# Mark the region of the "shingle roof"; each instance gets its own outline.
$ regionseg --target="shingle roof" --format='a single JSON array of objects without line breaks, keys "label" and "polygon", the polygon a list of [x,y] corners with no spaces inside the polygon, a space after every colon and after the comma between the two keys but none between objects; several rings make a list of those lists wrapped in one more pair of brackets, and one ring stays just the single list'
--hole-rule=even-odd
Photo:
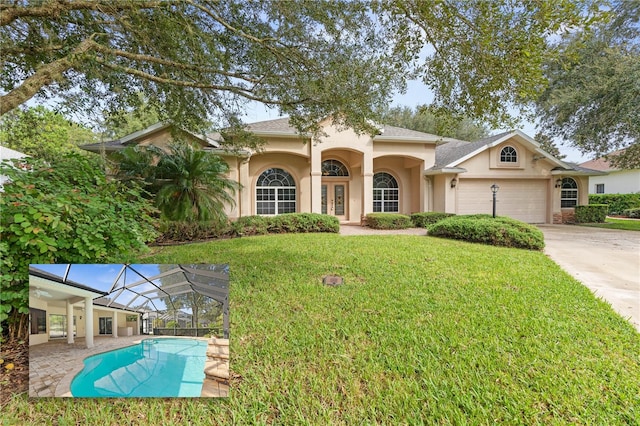
[{"label": "shingle roof", "polygon": [[287,117],[282,118],[264,121],[253,123],[247,125],[247,130],[253,132],[271,132],[286,133],[297,134],[296,129],[289,124],[289,118]]},{"label": "shingle roof", "polygon": [[[595,159],[581,163],[580,164],[581,167],[585,167],[593,170],[606,171],[617,170],[616,168],[612,167],[609,161],[604,157],[600,157]],[[623,153],[626,149],[621,149],[606,155],[610,156],[614,156]]]},{"label": "shingle roof", "polygon": [[487,145],[492,143],[512,133],[512,131],[508,131],[502,133],[484,138],[473,142],[457,141],[453,141],[440,145],[436,147],[436,152],[435,165],[430,169],[437,170],[456,161]]}]

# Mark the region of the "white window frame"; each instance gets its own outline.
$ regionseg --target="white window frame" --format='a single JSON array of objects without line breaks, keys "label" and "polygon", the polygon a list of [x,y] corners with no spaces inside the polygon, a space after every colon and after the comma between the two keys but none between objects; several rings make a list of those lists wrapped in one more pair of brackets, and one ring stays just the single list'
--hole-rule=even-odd
[{"label": "white window frame", "polygon": [[570,177],[566,177],[562,179],[561,190],[561,208],[575,208],[578,204],[578,184],[576,180]]},{"label": "white window frame", "polygon": [[[373,183],[373,212],[378,213],[378,212],[399,213],[400,211],[400,196],[398,180],[392,175],[386,172],[378,172],[374,174]],[[376,177],[383,174],[388,176],[392,179],[396,186],[395,188],[376,188]],[[395,210],[385,208],[387,203],[391,203],[397,205]],[[395,194],[396,199],[389,199],[389,194]],[[380,199],[376,200],[376,194],[380,194]],[[380,208],[376,210],[376,204],[379,203]]]},{"label": "white window frame", "polygon": [[[255,196],[254,197],[256,215],[269,216],[287,213],[293,213],[297,212],[297,187],[289,185],[290,186],[256,186]],[[295,185],[295,180],[292,174],[283,168],[273,167],[263,171],[258,178],[258,181],[260,181],[264,173],[268,170],[276,169],[286,173],[288,180],[292,181]],[[262,203],[273,207],[273,213],[260,213]],[[258,200],[258,192],[263,192],[263,197],[268,195],[268,199]],[[288,205],[293,202],[293,211]],[[290,194],[293,194],[293,199],[290,198]]]}]

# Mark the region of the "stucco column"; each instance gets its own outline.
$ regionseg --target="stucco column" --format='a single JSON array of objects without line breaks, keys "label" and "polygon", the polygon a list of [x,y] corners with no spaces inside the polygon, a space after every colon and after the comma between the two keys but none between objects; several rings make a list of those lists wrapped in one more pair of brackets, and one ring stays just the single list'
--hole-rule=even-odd
[{"label": "stucco column", "polygon": [[67,323],[67,343],[69,344],[73,344],[74,342],[73,327],[73,306],[68,299],[66,301]]},{"label": "stucco column", "polygon": [[85,340],[87,348],[92,348],[94,345],[93,332],[94,334],[93,317],[93,301],[91,297],[85,297]]},{"label": "stucco column", "polygon": [[363,216],[373,212],[373,156],[371,152],[363,152],[363,161],[362,165],[363,175]]},{"label": "stucco column", "polygon": [[433,200],[433,196],[432,177],[424,177],[420,180],[422,181],[421,186],[425,189],[420,191],[424,194],[426,191],[426,195],[424,199],[424,207],[423,211],[428,212],[432,211]]},{"label": "stucco column", "polygon": [[311,150],[311,172],[310,170],[311,178],[311,213],[321,213],[322,211],[321,195],[322,179],[322,153],[318,148],[312,145]]},{"label": "stucco column", "polygon": [[136,335],[139,335],[140,333],[140,314],[136,315],[136,328],[134,333],[132,334]]},{"label": "stucco column", "polygon": [[241,159],[238,166],[239,182],[242,186],[239,192],[239,201],[240,205],[239,207],[240,217],[249,216],[252,214],[252,190],[249,172],[249,163],[250,159]]},{"label": "stucco column", "polygon": [[118,336],[117,329],[118,331],[118,315],[117,311],[114,311],[112,317],[112,337],[117,338]]}]

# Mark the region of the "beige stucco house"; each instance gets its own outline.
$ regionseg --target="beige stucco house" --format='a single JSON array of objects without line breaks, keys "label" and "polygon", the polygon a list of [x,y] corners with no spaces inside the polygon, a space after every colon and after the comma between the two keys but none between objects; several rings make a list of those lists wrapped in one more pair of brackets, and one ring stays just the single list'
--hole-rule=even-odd
[{"label": "beige stucco house", "polygon": [[[363,217],[372,212],[395,212],[405,214],[434,211],[459,214],[492,213],[492,185],[498,185],[497,214],[508,216],[531,223],[557,223],[573,221],[574,206],[588,203],[588,176],[600,173],[561,161],[542,150],[534,140],[519,130],[502,133],[472,143],[391,126],[380,126],[376,135],[360,135],[349,129],[339,129],[328,119],[320,123],[324,134],[316,140],[300,134],[290,125],[287,117],[248,125],[247,129],[266,141],[263,149],[232,154],[219,148],[220,135],[199,136],[187,132],[183,133],[196,145],[221,155],[230,166],[230,177],[243,185],[236,195],[235,205],[228,207],[227,213],[230,218],[253,215],[270,215],[293,212],[314,212],[334,215],[343,223],[362,223]],[[114,151],[135,144],[165,146],[171,138],[170,126],[157,124],[119,140],[81,147],[91,152]]]}]

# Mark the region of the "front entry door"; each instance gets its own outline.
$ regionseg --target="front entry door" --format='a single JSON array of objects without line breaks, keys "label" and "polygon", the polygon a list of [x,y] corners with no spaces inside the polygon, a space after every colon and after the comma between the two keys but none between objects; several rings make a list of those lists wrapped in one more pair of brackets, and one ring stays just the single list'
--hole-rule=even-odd
[{"label": "front entry door", "polygon": [[322,184],[322,196],[321,205],[323,214],[328,214],[336,216],[341,221],[347,221],[347,187],[346,183],[336,183],[326,182]]}]

